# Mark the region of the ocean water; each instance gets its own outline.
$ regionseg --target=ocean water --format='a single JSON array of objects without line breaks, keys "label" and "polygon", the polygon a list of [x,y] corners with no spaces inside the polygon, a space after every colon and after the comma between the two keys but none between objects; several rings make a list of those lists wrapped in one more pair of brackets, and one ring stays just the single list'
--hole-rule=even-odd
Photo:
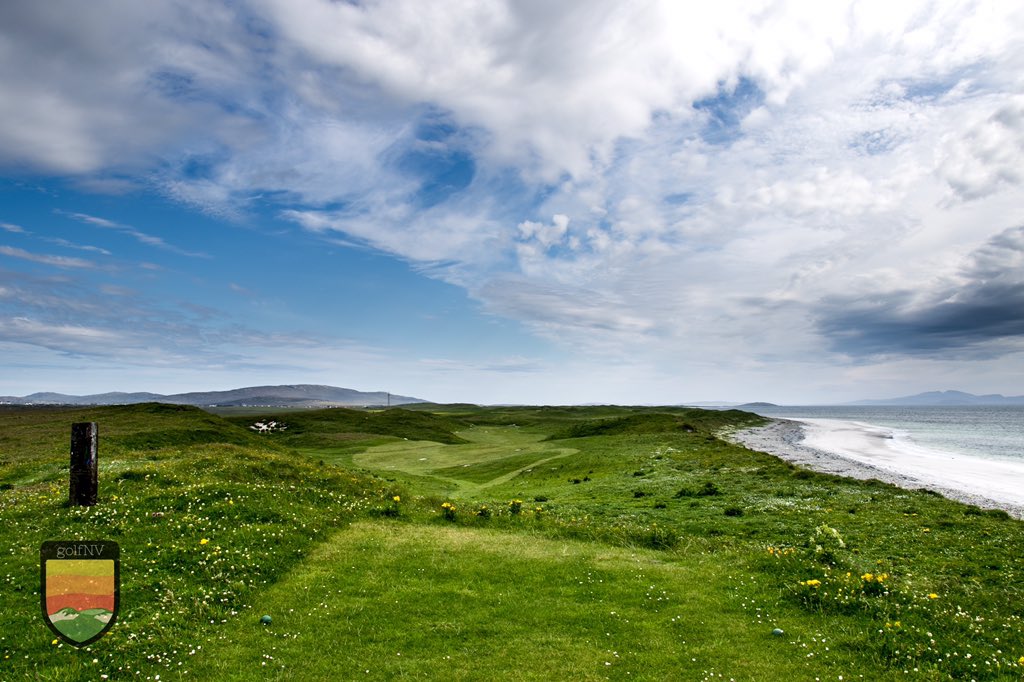
[{"label": "ocean water", "polygon": [[830,419],[862,423],[885,428],[921,447],[936,451],[992,459],[1024,462],[1024,406],[966,406],[962,407],[858,406],[787,406],[743,408],[764,416],[796,419],[805,418]]}]

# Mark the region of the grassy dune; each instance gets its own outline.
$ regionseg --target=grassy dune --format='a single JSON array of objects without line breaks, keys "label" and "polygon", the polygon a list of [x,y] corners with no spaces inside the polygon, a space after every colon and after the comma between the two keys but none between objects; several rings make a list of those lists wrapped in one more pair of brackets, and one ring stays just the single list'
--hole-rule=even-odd
[{"label": "grassy dune", "polygon": [[[759,419],[746,413],[652,408],[489,408],[430,406],[374,412],[323,410],[265,415],[289,428],[260,436],[248,428],[257,416],[219,417],[190,408],[146,405],[85,410],[9,410],[0,413],[0,525],[8,552],[0,553],[0,679],[271,679],[501,679],[738,680],[809,679],[1021,680],[1024,675],[1024,639],[1020,606],[1024,601],[1023,523],[932,495],[803,471],[770,456],[725,443],[715,434]],[[112,632],[83,651],[53,643],[38,611],[38,547],[44,539],[115,539],[122,550],[122,613]],[[100,421],[101,504],[91,509],[66,508],[67,440],[71,421]]]}]

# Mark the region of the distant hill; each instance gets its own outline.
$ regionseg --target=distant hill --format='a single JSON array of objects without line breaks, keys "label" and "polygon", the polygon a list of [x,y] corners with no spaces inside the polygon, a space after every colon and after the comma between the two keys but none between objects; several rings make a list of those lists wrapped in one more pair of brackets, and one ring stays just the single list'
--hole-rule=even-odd
[{"label": "distant hill", "polygon": [[1019,405],[1024,406],[1024,396],[1013,396],[1009,397],[998,394],[976,395],[959,391],[948,390],[927,392],[909,396],[887,399],[863,400],[849,403],[853,405],[872,405],[877,406],[892,405],[915,406],[959,406],[982,405]]},{"label": "distant hill", "polygon": [[[235,406],[312,407],[386,405],[389,401],[388,392],[363,392],[352,389],[321,385],[293,385],[265,386],[248,387],[222,391],[194,392],[166,395],[145,392],[131,393],[116,392],[79,396],[56,393],[36,393],[21,397],[6,396],[0,398],[0,404],[118,405],[151,402],[198,406]],[[397,405],[428,402],[418,398],[391,394],[390,405]]]}]

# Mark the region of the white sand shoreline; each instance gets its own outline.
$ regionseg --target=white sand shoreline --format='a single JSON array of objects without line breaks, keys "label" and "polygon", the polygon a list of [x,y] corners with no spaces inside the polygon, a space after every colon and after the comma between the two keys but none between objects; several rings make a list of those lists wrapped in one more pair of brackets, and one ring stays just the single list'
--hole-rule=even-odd
[{"label": "white sand shoreline", "polygon": [[737,431],[727,435],[728,439],[751,449],[774,455],[786,461],[820,472],[860,479],[875,479],[907,489],[927,488],[952,499],[984,508],[1001,509],[1015,517],[1024,519],[1024,463],[990,460],[953,453],[943,453],[918,446],[893,430],[850,421],[827,419],[776,419],[767,425]]}]

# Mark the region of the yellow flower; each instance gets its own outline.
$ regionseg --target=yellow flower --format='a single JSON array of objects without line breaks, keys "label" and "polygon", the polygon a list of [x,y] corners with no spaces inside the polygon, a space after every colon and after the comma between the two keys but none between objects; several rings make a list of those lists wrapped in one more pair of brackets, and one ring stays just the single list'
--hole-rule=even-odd
[{"label": "yellow flower", "polygon": [[929,599],[936,599],[940,596],[935,593],[931,593],[927,595]]},{"label": "yellow flower", "polygon": [[1018,659],[1018,663],[1020,666],[1024,666],[1024,656],[1022,656]]},{"label": "yellow flower", "polygon": [[53,645],[57,645],[58,643],[58,639],[53,639],[51,643]]},{"label": "yellow flower", "polygon": [[208,544],[209,540],[205,538],[202,538],[199,543],[200,545],[204,545]]},{"label": "yellow flower", "polygon": [[799,584],[807,585],[808,586],[817,587],[821,585],[821,581],[816,579],[810,579],[812,580],[803,581]]},{"label": "yellow flower", "polygon": [[401,499],[399,495],[395,495],[393,498],[393,501],[396,502],[396,503],[401,501]]},{"label": "yellow flower", "polygon": [[870,582],[874,579],[874,575],[871,573],[866,573],[861,576],[861,579],[865,581],[866,582]]}]

